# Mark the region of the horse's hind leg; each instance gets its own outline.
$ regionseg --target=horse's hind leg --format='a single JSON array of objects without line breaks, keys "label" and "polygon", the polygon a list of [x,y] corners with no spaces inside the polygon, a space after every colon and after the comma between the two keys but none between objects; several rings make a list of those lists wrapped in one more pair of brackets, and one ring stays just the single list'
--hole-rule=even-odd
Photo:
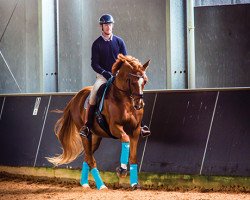
[{"label": "horse's hind leg", "polygon": [[[83,157],[85,157],[85,161],[83,162],[81,175],[80,184],[85,188],[89,188],[88,178],[89,170],[89,166],[86,161],[86,155]],[[94,153],[98,148],[102,139],[102,137],[96,135],[92,135],[92,151],[93,155]]]},{"label": "horse's hind leg", "polygon": [[[107,188],[104,184],[101,178],[98,170],[96,164],[96,162],[93,156],[92,143],[92,136],[91,134],[88,138],[86,137],[82,137],[82,141],[84,148],[85,157],[84,159],[85,161],[83,165],[84,169],[83,167],[82,174],[81,183],[86,184],[88,184],[87,180],[88,178],[86,170],[87,172],[90,168],[90,171],[96,183],[97,189],[102,189]],[[95,139],[94,137],[93,139]],[[99,143],[100,144],[100,140]],[[96,143],[98,144],[98,142]],[[99,145],[97,146],[98,147]]]},{"label": "horse's hind leg", "polygon": [[89,184],[88,179],[89,175],[88,177],[89,173],[89,166],[85,160],[82,165],[82,169],[81,173],[80,184],[83,186],[81,187],[88,188],[89,188]]}]

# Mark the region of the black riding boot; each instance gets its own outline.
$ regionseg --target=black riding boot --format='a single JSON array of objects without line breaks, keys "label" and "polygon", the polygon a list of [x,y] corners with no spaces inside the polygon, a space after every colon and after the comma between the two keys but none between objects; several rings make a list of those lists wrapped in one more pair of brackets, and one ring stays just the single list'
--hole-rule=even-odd
[{"label": "black riding boot", "polygon": [[84,137],[88,137],[90,134],[90,130],[92,127],[94,119],[95,105],[90,105],[89,107],[87,121],[83,127],[82,127],[80,131],[80,135]]}]

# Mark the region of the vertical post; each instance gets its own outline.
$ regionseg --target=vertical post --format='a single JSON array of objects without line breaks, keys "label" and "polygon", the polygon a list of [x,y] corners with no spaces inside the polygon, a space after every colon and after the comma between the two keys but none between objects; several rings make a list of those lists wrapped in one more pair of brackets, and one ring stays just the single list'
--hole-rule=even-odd
[{"label": "vertical post", "polygon": [[167,0],[166,3],[166,41],[167,73],[167,89],[181,89],[186,88],[186,55],[185,57],[186,51],[186,47],[185,38],[186,34],[185,17],[185,3],[181,0]]},{"label": "vertical post", "polygon": [[56,65],[57,59],[56,61],[57,55],[57,47],[56,38],[57,34],[56,29],[56,16],[55,10],[57,5],[54,0],[39,0],[39,12],[40,10],[39,23],[40,44],[40,50],[41,66],[43,75],[42,80],[43,78],[43,92],[54,92],[58,91],[57,84],[58,84],[57,77],[57,63]]},{"label": "vertical post", "polygon": [[166,57],[167,63],[166,61],[167,67],[167,89],[172,89],[172,67],[171,58],[171,11],[170,6],[171,1],[169,0],[167,0],[166,3]]},{"label": "vertical post", "polygon": [[56,64],[55,68],[56,86],[58,92],[59,90],[59,46],[60,48],[59,39],[59,0],[55,0],[55,64]]},{"label": "vertical post", "polygon": [[193,0],[187,0],[187,35],[188,57],[188,87],[189,89],[193,89],[196,88],[195,81],[195,45],[194,28],[195,30],[194,23],[194,7]]}]

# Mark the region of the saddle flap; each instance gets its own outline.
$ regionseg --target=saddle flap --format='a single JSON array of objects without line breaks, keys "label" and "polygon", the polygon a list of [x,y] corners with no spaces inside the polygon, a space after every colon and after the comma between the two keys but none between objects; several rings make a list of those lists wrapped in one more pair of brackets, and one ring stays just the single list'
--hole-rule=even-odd
[{"label": "saddle flap", "polygon": [[103,96],[104,94],[104,98],[106,94],[105,93],[107,92],[104,93],[106,87],[106,83],[105,83],[101,85],[98,90],[96,96],[96,101],[97,109],[99,107]]},{"label": "saddle flap", "polygon": [[110,87],[113,82],[115,78],[116,77],[111,77],[113,78],[110,78],[107,82],[100,86],[97,92],[96,99],[96,103],[98,109],[99,107],[99,111],[102,112],[105,96],[108,94]]}]

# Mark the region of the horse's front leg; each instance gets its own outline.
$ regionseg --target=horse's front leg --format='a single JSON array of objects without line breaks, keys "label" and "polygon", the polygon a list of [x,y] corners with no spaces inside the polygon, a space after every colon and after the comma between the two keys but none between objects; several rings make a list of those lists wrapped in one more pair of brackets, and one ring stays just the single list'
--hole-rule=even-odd
[{"label": "horse's front leg", "polygon": [[138,172],[137,155],[137,150],[138,142],[140,134],[140,127],[138,127],[134,132],[132,136],[130,138],[130,184],[133,189],[140,189],[140,186],[138,182]]},{"label": "horse's front leg", "polygon": [[83,164],[82,172],[81,177],[81,185],[84,187],[89,187],[88,182],[88,173],[90,169],[90,171],[95,181],[98,190],[102,189],[107,188],[104,184],[100,176],[100,174],[97,168],[96,162],[93,155],[92,142],[92,136],[91,134],[88,138],[86,137],[82,137],[82,141],[84,149],[85,156]]},{"label": "horse's front leg", "polygon": [[130,139],[129,137],[124,131],[122,126],[115,124],[111,126],[110,125],[110,129],[114,136],[115,136],[120,139],[122,145],[120,159],[121,166],[116,168],[117,176],[123,178],[127,176],[127,166],[129,158],[130,143]]}]

